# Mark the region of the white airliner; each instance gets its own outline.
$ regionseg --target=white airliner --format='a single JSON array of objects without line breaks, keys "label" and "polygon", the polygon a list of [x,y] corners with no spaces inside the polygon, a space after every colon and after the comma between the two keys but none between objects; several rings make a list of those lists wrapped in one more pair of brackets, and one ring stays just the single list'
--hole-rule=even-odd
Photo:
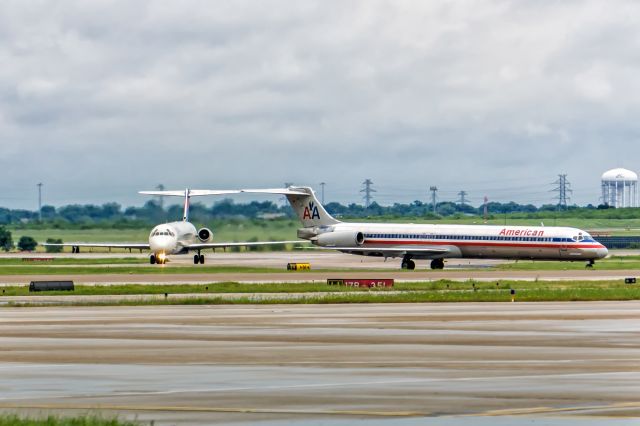
[{"label": "white airliner", "polygon": [[361,223],[343,223],[330,216],[318,201],[310,187],[290,187],[286,189],[246,189],[239,192],[279,194],[285,195],[301,221],[304,227],[298,230],[297,236],[323,248],[328,248],[351,254],[390,258],[402,257],[402,268],[415,269],[414,259],[431,259],[431,269],[443,269],[445,258],[472,258],[586,261],[588,267],[593,266],[595,260],[604,258],[608,253],[607,248],[593,239],[588,233],[580,229],[565,227],[464,225]]},{"label": "white airliner", "polygon": [[140,194],[162,196],[177,196],[184,197],[184,211],[182,221],[169,222],[155,226],[150,232],[148,243],[64,243],[60,244],[50,243],[43,243],[42,246],[65,246],[72,247],[72,253],[79,253],[81,247],[136,249],[152,251],[149,258],[150,264],[166,264],[168,254],[184,254],[194,250],[198,253],[193,256],[194,264],[204,264],[204,256],[201,251],[207,249],[211,249],[244,246],[254,246],[276,244],[299,243],[300,241],[243,242],[222,242],[216,243],[212,242],[213,234],[211,230],[207,228],[196,229],[194,225],[188,221],[189,206],[190,198],[194,196],[217,195],[238,194],[239,190],[192,190],[188,189],[177,191],[141,191]]}]

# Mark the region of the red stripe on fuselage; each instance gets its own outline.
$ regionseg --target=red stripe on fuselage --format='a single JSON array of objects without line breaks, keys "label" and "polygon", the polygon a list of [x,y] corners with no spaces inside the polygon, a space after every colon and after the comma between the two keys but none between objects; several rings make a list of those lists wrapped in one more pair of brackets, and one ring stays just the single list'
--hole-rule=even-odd
[{"label": "red stripe on fuselage", "polygon": [[598,249],[604,247],[599,244],[555,243],[546,243],[524,242],[519,243],[513,242],[508,243],[492,242],[470,241],[452,241],[448,240],[439,242],[440,241],[428,241],[380,240],[365,240],[363,245],[370,244],[399,245],[435,245],[440,246],[444,245],[467,246],[507,247],[518,247],[541,248],[593,248]]}]

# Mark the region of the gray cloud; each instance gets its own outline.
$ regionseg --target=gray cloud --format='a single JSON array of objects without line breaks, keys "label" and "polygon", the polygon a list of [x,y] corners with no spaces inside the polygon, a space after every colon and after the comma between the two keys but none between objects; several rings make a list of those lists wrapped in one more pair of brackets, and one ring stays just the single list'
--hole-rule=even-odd
[{"label": "gray cloud", "polygon": [[269,1],[167,2],[163,1],[7,2],[0,5],[0,133],[0,165],[6,176],[0,186],[2,205],[34,208],[35,182],[44,181],[47,203],[117,201],[128,204],[144,202],[135,193],[161,182],[170,187],[279,186],[285,181],[315,185],[327,181],[327,198],[355,202],[361,182],[370,176],[377,185],[381,202],[425,200],[428,185],[439,185],[443,199],[454,198],[457,191],[467,189],[476,204],[486,195],[495,200],[552,203],[551,183],[560,172],[568,173],[577,203],[597,202],[600,173],[620,165],[637,171],[640,92],[637,80],[640,5],[633,1],[610,4],[599,1],[561,2]]}]

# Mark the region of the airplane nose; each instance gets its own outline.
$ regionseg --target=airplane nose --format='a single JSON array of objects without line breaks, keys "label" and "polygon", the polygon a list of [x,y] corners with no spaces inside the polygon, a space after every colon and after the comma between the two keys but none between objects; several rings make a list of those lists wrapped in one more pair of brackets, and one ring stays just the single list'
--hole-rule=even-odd
[{"label": "airplane nose", "polygon": [[156,252],[160,252],[171,253],[175,248],[175,239],[167,236],[156,236],[150,242],[151,250]]},{"label": "airplane nose", "polygon": [[596,251],[596,254],[599,259],[601,259],[607,256],[608,254],[608,250],[605,246],[601,245]]}]

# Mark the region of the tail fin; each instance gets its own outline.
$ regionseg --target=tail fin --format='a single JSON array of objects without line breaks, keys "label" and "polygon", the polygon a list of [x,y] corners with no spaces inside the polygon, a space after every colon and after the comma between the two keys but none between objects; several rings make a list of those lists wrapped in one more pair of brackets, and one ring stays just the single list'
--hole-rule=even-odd
[{"label": "tail fin", "polygon": [[188,219],[189,213],[189,208],[190,198],[193,196],[218,195],[236,194],[241,192],[237,190],[192,190],[188,189],[183,190],[173,191],[140,191],[139,193],[144,195],[167,196],[177,196],[184,197],[184,205],[183,216],[182,220],[187,223]]},{"label": "tail fin", "polygon": [[327,226],[341,223],[328,213],[317,199],[313,190],[309,187],[290,187],[281,189],[253,189],[241,190],[241,192],[252,193],[264,193],[285,195],[304,227],[323,226]]}]

